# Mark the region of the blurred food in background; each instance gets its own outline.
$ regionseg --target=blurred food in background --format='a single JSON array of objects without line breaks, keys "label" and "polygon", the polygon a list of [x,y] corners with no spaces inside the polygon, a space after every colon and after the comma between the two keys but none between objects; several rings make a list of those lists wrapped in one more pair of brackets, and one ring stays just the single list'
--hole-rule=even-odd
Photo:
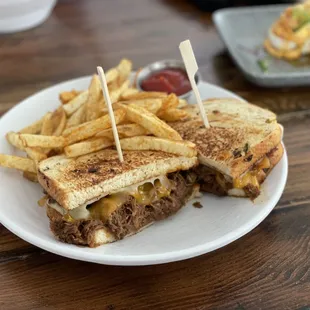
[{"label": "blurred food in background", "polygon": [[301,4],[297,4],[286,9],[270,28],[268,34],[268,36],[264,44],[268,53],[275,57],[290,60],[298,59],[304,55],[310,53],[310,1],[308,0]]}]

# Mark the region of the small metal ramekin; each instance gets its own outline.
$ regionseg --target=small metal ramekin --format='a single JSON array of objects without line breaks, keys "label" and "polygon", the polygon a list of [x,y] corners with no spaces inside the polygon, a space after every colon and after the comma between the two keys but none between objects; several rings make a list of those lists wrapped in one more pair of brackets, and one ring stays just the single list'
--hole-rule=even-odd
[{"label": "small metal ramekin", "polygon": [[[157,61],[144,67],[139,73],[137,77],[137,87],[140,91],[144,91],[143,90],[141,86],[143,80],[144,80],[152,74],[158,71],[160,71],[164,69],[181,69],[185,71],[186,74],[186,69],[184,64],[183,61],[177,60],[160,60],[162,61]],[[191,90],[178,97],[182,99],[186,99],[194,92]],[[195,80],[197,84],[198,85],[201,80],[201,75],[197,72],[195,75]]]}]

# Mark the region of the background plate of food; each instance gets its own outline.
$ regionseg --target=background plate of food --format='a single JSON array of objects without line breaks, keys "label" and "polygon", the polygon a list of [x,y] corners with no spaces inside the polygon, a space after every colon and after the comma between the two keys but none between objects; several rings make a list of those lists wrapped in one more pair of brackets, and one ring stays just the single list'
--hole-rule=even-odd
[{"label": "background plate of food", "polygon": [[[287,177],[287,157],[281,141],[282,132],[273,113],[246,103],[231,92],[202,81],[199,85],[202,98],[207,99],[205,106],[212,129],[208,131],[203,127],[196,107],[172,94],[139,91],[132,86],[136,76],[131,72],[131,62],[123,59],[119,65],[106,73],[111,98],[113,103],[125,160],[121,165],[113,148],[113,136],[97,76],[82,77],[55,85],[37,93],[18,104],[0,119],[0,166],[0,175],[1,223],[22,239],[50,252],[74,259],[110,265],[144,265],[164,263],[186,259],[212,251],[230,243],[252,230],[271,212],[282,195]],[[145,206],[145,213],[134,212],[126,203],[129,195],[135,206]],[[176,182],[182,182],[181,198],[176,199]],[[199,183],[207,193],[197,196],[195,184]],[[182,137],[196,142],[201,166],[197,166],[197,150],[193,142],[182,141]],[[190,95],[188,102],[193,104],[194,98]],[[190,199],[182,209],[182,204],[186,199]],[[175,208],[167,210],[164,205]],[[246,195],[246,198],[231,197]]]},{"label": "background plate of food", "polygon": [[259,85],[268,87],[283,86],[298,86],[310,84],[310,14],[310,2],[307,0],[304,4],[286,5],[275,5],[261,6],[246,8],[233,8],[220,10],[214,13],[213,19],[222,38],[227,47],[230,54],[238,66],[249,80]]}]

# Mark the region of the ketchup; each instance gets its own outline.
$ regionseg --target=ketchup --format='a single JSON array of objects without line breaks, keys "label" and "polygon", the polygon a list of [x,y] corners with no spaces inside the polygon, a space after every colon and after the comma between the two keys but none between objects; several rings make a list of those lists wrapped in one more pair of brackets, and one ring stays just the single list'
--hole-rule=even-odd
[{"label": "ketchup", "polygon": [[179,96],[186,93],[191,90],[191,86],[189,80],[185,71],[181,69],[170,69],[168,68],[154,73],[150,75],[142,82],[141,86],[144,91],[157,91],[161,92],[174,93]]}]

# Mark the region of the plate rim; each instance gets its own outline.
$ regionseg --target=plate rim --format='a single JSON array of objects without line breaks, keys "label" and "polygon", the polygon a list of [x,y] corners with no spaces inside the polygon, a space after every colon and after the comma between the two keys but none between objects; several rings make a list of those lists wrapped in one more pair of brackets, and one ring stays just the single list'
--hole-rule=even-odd
[{"label": "plate rim", "polygon": [[[282,195],[287,180],[288,170],[288,160],[286,151],[284,146],[284,152],[281,163],[283,167],[281,173],[283,176],[281,182],[273,196],[269,199],[268,206],[263,208],[257,215],[245,224],[236,229],[231,234],[226,234],[208,243],[208,247],[204,244],[198,245],[181,250],[155,254],[122,256],[120,255],[116,256],[109,254],[104,254],[96,252],[90,252],[84,253],[79,250],[80,246],[66,244],[59,241],[59,247],[55,248],[52,242],[44,240],[38,236],[20,227],[12,221],[7,219],[4,213],[0,211],[0,222],[9,230],[20,238],[35,246],[52,253],[65,257],[78,260],[108,265],[129,266],[136,266],[160,264],[178,261],[188,259],[208,253],[225,246],[240,238],[248,233],[260,224],[270,213],[274,208]],[[91,76],[84,76],[77,78],[68,80],[45,88],[35,93],[21,101],[8,111],[0,118],[0,122],[7,117],[27,101],[47,90],[51,90],[69,82],[76,82],[86,78],[90,80]],[[244,100],[236,94],[221,87],[204,81],[200,83],[218,90],[224,91],[232,97]],[[70,250],[65,250],[70,246]]]}]

